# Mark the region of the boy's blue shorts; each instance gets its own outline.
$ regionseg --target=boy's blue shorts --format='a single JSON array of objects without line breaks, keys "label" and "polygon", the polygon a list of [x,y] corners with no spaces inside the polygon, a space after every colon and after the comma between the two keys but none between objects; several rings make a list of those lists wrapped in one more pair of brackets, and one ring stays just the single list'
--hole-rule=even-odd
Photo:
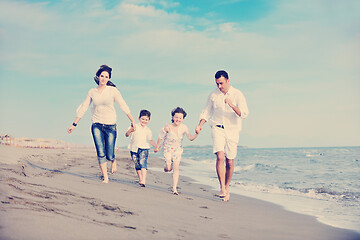
[{"label": "boy's blue shorts", "polygon": [[143,168],[147,169],[147,161],[149,154],[149,149],[144,149],[138,148],[138,150],[139,151],[135,152],[130,151],[131,157],[135,165],[135,169],[137,170],[141,170]]}]

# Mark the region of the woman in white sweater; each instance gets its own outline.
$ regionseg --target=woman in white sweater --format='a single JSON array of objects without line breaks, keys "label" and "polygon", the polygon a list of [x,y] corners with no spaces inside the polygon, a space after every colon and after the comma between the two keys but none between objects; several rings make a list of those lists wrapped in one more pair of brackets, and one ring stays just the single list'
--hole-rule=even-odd
[{"label": "woman in white sweater", "polygon": [[108,184],[107,164],[107,160],[112,161],[111,170],[112,174],[117,171],[115,156],[114,152],[117,133],[116,128],[116,112],[114,106],[114,101],[118,104],[121,110],[126,114],[130,121],[132,127],[135,127],[134,119],[127,104],[123,99],[121,94],[114,84],[110,81],[112,68],[106,65],[102,65],[96,73],[95,81],[98,85],[98,87],[89,90],[85,100],[78,108],[76,112],[76,118],[72,125],[67,129],[70,134],[74,129],[87,110],[91,103],[93,103],[92,110],[92,125],[91,129],[97,153],[99,165],[104,178],[103,182]]}]

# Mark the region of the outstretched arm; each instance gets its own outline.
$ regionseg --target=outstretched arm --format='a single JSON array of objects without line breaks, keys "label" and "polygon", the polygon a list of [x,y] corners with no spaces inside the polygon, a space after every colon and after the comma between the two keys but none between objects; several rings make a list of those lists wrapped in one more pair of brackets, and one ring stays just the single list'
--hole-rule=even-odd
[{"label": "outstretched arm", "polygon": [[68,129],[68,131],[67,129],[68,133],[72,133],[76,126],[73,125],[75,124],[76,125],[77,125],[81,118],[80,117],[76,117],[75,122],[74,120],[74,124],[71,125]]},{"label": "outstretched arm", "polygon": [[191,141],[195,140],[198,136],[200,134],[197,133],[193,135],[189,134],[191,133],[186,133],[187,138]]},{"label": "outstretched arm", "polygon": [[149,139],[149,143],[154,147],[154,150],[157,146],[157,143],[154,142],[156,141],[150,140]]},{"label": "outstretched arm", "polygon": [[135,122],[133,117],[131,113],[129,112],[130,113],[126,114],[129,119],[131,124],[131,128],[133,128],[135,132],[136,129]]},{"label": "outstretched arm", "polygon": [[158,138],[157,142],[154,148],[154,152],[158,152],[159,151],[159,147],[161,142],[163,139],[162,138]]},{"label": "outstretched arm", "polygon": [[129,137],[132,132],[135,132],[135,129],[132,125],[127,132],[125,134],[126,137]]},{"label": "outstretched arm", "polygon": [[92,101],[90,96],[89,94],[91,90],[90,90],[87,95],[83,103],[79,105],[79,106],[76,111],[76,116],[75,120],[72,125],[68,128],[68,133],[72,133],[76,126],[80,120],[84,115],[90,105]]}]

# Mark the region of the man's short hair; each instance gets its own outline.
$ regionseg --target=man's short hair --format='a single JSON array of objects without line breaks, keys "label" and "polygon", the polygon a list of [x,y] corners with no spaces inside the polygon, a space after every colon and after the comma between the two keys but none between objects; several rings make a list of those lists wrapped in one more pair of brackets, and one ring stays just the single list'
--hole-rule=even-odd
[{"label": "man's short hair", "polygon": [[225,79],[229,79],[228,74],[227,72],[223,70],[218,70],[220,71],[217,71],[215,75],[215,79],[220,79],[218,78],[224,77]]}]

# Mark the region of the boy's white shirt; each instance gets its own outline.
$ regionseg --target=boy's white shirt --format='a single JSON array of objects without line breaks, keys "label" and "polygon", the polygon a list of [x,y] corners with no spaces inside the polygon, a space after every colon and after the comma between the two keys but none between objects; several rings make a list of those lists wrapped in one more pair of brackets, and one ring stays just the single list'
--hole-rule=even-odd
[{"label": "boy's white shirt", "polygon": [[131,133],[130,136],[130,142],[128,148],[133,152],[137,152],[138,150],[138,148],[146,149],[150,149],[150,145],[148,141],[152,140],[152,133],[150,129],[146,126],[142,127],[140,123],[137,123],[136,126],[136,131]]}]

